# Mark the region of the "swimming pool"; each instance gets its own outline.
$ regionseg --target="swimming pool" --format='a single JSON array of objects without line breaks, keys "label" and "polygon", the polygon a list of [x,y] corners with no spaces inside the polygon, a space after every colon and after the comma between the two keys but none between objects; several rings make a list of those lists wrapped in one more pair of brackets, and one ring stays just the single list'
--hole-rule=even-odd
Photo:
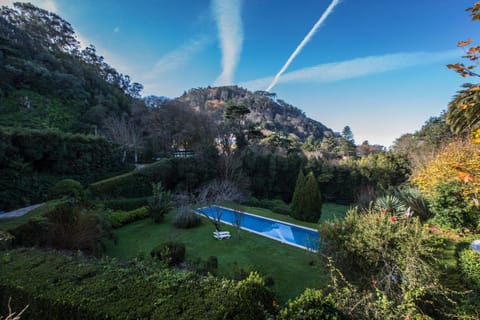
[{"label": "swimming pool", "polygon": [[[272,239],[297,247],[308,250],[317,251],[319,242],[319,235],[317,230],[288,223],[273,219],[266,218],[246,212],[241,212],[238,216],[240,219],[240,224],[241,228],[250,232],[258,234],[268,238]],[[216,207],[206,207],[197,209],[197,214],[202,214],[202,212],[210,217],[216,218],[220,214],[220,221],[227,224],[235,225],[235,214],[233,210],[227,208],[215,206]]]}]

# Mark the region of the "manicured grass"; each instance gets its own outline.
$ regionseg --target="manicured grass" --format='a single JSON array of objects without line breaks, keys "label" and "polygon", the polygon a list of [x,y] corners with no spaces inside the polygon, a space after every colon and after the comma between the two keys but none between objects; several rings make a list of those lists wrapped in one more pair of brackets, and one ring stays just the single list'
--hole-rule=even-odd
[{"label": "manicured grass", "polygon": [[[225,207],[233,208],[239,210],[254,214],[265,217],[282,221],[294,224],[316,229],[318,227],[318,223],[314,223],[302,221],[297,220],[287,215],[275,213],[267,209],[262,208],[245,206],[232,204],[224,204]],[[336,218],[343,218],[349,208],[348,206],[331,203],[325,203],[322,207],[322,213],[321,217],[320,222],[333,220]]]},{"label": "manicured grass", "polygon": [[[297,248],[245,231],[240,231],[241,239],[237,238],[237,230],[230,226],[224,225],[223,229],[231,232],[233,238],[219,241],[213,238],[214,227],[206,218],[202,218],[202,223],[199,227],[185,230],[174,228],[171,222],[174,214],[169,214],[163,223],[155,225],[151,219],[145,219],[116,230],[115,233],[118,238],[116,244],[112,243],[107,244],[107,255],[123,260],[130,259],[141,254],[149,254],[154,247],[163,242],[171,240],[185,243],[187,251],[187,260],[206,259],[210,256],[217,256],[219,265],[219,276],[232,277],[235,269],[241,268],[249,270],[256,270],[267,276],[271,276],[275,282],[273,288],[277,294],[280,301],[283,302],[300,294],[306,287],[317,288],[323,287],[328,279],[328,274],[321,264],[316,254]],[[305,225],[287,216],[275,214],[268,210],[255,208],[244,208],[250,212],[297,224]],[[339,206],[337,214],[343,210]],[[315,228],[315,224],[308,225]],[[336,208],[334,204],[331,208]]]}]

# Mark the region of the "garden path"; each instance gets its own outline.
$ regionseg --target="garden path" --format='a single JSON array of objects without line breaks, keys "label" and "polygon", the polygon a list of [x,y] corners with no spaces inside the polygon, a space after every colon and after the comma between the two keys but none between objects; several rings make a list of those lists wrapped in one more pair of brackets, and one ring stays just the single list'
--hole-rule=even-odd
[{"label": "garden path", "polygon": [[45,203],[39,203],[41,204],[37,204],[22,208],[8,212],[1,214],[0,215],[0,219],[4,219],[13,218],[19,217],[25,214],[34,209],[39,207]]}]

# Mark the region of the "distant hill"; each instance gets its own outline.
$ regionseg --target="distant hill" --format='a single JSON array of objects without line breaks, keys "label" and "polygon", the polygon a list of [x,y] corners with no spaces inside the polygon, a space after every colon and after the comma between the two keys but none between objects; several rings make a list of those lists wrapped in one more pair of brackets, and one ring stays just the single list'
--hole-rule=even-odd
[{"label": "distant hill", "polygon": [[291,105],[280,99],[276,99],[275,95],[260,91],[252,92],[237,86],[225,86],[221,87],[212,87],[191,89],[175,100],[179,102],[183,103],[197,111],[206,111],[212,115],[218,121],[223,120],[224,107],[228,104],[242,105],[249,108],[250,112],[247,116],[248,121],[262,129],[287,136],[294,135],[303,143],[309,136],[321,141],[324,137],[330,137],[334,136],[333,131],[321,123],[307,117],[302,110]]}]

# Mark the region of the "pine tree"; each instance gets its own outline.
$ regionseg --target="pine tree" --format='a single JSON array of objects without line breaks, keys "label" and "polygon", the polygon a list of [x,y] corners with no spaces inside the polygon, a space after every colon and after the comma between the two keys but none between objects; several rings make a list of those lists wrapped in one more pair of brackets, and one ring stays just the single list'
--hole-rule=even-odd
[{"label": "pine tree", "polygon": [[313,222],[318,222],[321,215],[321,197],[316,179],[313,173],[311,172],[305,177],[301,170],[298,176],[294,193],[292,199],[292,216],[299,220]]}]

